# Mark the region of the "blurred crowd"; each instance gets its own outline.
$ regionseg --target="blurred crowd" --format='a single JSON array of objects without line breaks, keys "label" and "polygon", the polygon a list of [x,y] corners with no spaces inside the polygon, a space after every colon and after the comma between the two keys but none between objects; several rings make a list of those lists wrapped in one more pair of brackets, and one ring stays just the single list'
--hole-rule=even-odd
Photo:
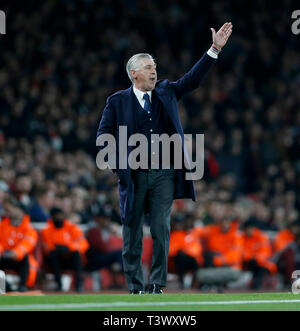
[{"label": "blurred crowd", "polygon": [[4,194],[15,197],[22,205],[34,223],[46,224],[52,208],[58,208],[71,223],[89,225],[100,213],[109,213],[111,223],[120,224],[117,177],[109,171],[99,171],[96,167],[96,131],[107,97],[114,92],[130,85],[125,69],[125,63],[136,52],[150,52],[156,59],[159,78],[177,79],[187,71],[211,45],[211,27],[218,29],[226,20],[233,23],[233,35],[220,55],[218,61],[200,88],[183,98],[179,105],[181,119],[185,133],[205,133],[205,177],[196,184],[198,202],[177,200],[174,204],[172,216],[192,217],[197,226],[210,226],[216,223],[215,212],[216,204],[226,204],[226,217],[237,220],[241,228],[249,220],[260,230],[277,232],[299,222],[300,192],[300,96],[299,91],[300,69],[299,37],[291,33],[291,12],[297,8],[295,1],[290,0],[267,2],[258,0],[245,3],[239,1],[217,2],[200,2],[196,0],[158,1],[118,0],[114,1],[104,0],[100,2],[93,0],[69,1],[48,0],[40,3],[29,1],[25,3],[4,1],[1,5],[7,16],[7,34],[0,37],[0,213]]}]

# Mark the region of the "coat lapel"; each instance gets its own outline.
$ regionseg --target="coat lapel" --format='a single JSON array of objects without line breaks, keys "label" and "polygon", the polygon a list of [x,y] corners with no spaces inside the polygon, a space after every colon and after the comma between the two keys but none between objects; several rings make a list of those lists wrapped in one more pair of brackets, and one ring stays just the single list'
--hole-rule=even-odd
[{"label": "coat lapel", "polygon": [[159,98],[163,104],[175,128],[177,133],[179,133],[182,139],[182,144],[184,155],[187,160],[188,164],[188,168],[190,168],[190,163],[187,150],[186,149],[184,138],[184,134],[183,129],[180,122],[179,115],[177,109],[177,105],[176,103],[174,108],[173,103],[172,96],[168,93],[166,93],[166,90],[158,87],[156,90],[157,94]]},{"label": "coat lapel", "polygon": [[175,111],[177,108],[172,107],[172,99],[170,95],[171,94],[166,93],[166,90],[158,87],[155,90],[157,93],[158,98],[160,99],[164,106],[164,109],[167,111],[168,115],[172,122],[176,130],[179,134],[183,136],[183,131],[179,121],[178,112]]},{"label": "coat lapel", "polygon": [[134,98],[135,98],[133,90],[133,86],[131,86],[131,87],[125,90],[124,91],[122,97],[122,108],[125,113],[124,116],[124,120],[126,126],[127,124],[127,128],[128,136],[137,132],[137,118],[135,108],[135,102]]}]

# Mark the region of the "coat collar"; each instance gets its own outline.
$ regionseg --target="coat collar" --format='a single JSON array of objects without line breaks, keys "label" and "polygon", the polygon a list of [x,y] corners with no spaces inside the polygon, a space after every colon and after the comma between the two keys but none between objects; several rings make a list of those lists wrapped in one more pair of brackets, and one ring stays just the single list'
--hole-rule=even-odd
[{"label": "coat collar", "polygon": [[143,92],[135,87],[134,85],[133,87],[133,91],[137,98],[140,104],[143,102],[144,95],[147,93],[149,96],[150,102],[152,102],[152,91],[144,92]]}]

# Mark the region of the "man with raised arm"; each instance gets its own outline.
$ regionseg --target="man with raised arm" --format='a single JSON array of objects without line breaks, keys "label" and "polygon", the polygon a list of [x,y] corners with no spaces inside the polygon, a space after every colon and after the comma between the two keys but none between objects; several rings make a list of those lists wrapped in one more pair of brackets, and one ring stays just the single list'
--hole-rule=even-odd
[{"label": "man with raised arm", "polygon": [[[218,56],[232,32],[232,24],[228,21],[217,32],[211,27],[213,44],[210,48],[192,68],[182,77],[176,81],[162,80],[157,80],[156,63],[150,54],[142,53],[133,55],[127,62],[126,71],[133,85],[129,88],[118,92],[108,97],[99,126],[97,134],[97,143],[100,135],[109,134],[113,135],[116,141],[116,149],[120,151],[119,136],[119,127],[127,127],[127,138],[137,133],[147,137],[149,156],[147,169],[132,170],[128,165],[126,169],[119,166],[127,156],[126,163],[133,146],[129,146],[122,160],[116,154],[116,172],[119,178],[119,190],[121,217],[123,224],[123,260],[124,270],[128,287],[131,294],[144,294],[145,286],[141,263],[143,230],[143,217],[146,211],[149,215],[151,233],[153,240],[153,255],[150,276],[149,293],[158,294],[163,293],[161,288],[166,286],[168,256],[170,236],[170,216],[173,199],[190,198],[195,201],[195,194],[193,182],[185,177],[186,169],[174,169],[173,163],[168,170],[160,165],[153,168],[151,158],[156,153],[150,149],[154,142],[152,138],[154,134],[159,135],[166,134],[170,136],[177,133],[184,142],[182,126],[180,122],[177,103],[180,98],[187,93],[197,88],[209,70],[216,61]],[[160,154],[159,160],[163,159]]]}]

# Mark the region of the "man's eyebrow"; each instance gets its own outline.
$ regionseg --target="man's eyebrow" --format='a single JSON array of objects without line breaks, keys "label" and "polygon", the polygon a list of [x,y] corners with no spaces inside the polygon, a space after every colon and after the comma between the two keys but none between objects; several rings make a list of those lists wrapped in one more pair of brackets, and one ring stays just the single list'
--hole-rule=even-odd
[{"label": "man's eyebrow", "polygon": [[156,69],[156,64],[146,64],[148,65],[144,65],[144,68],[150,67],[154,66]]}]

